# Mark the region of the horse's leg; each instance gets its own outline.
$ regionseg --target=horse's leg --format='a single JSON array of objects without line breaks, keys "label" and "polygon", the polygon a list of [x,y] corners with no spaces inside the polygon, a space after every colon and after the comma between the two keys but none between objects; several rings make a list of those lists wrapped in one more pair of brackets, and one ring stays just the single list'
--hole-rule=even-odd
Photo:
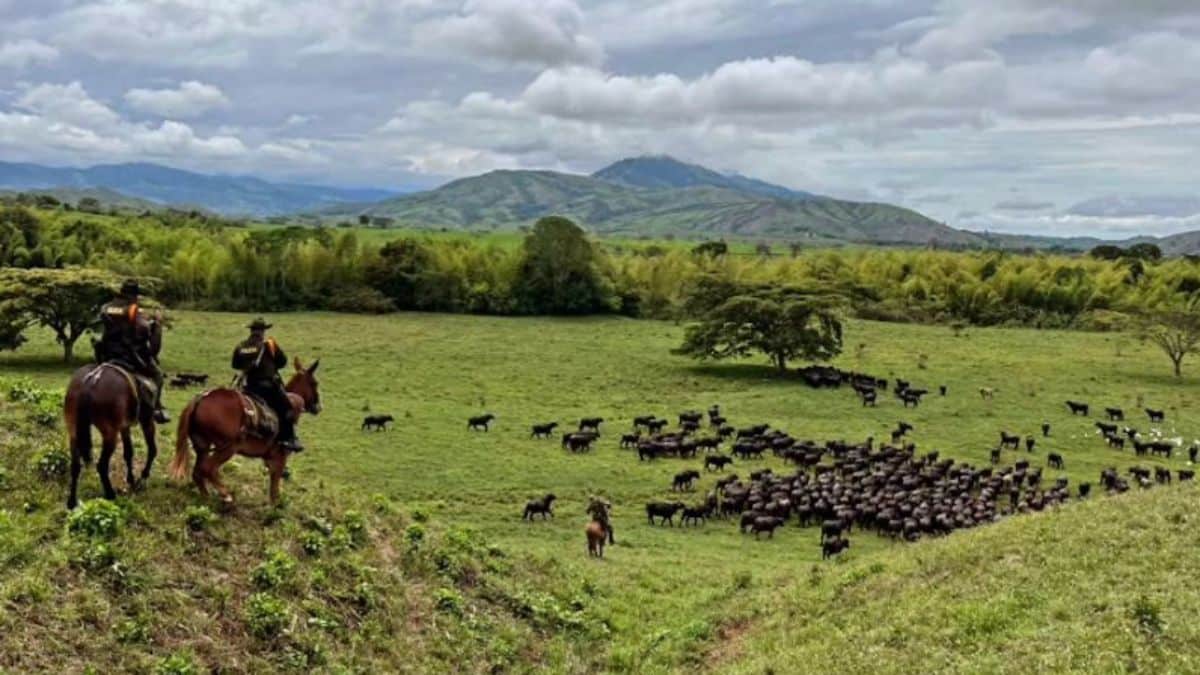
[{"label": "horse's leg", "polygon": [[270,501],[273,506],[278,503],[280,496],[280,485],[283,474],[286,467],[287,457],[286,453],[276,451],[271,454],[267,462],[269,468],[270,486]]},{"label": "horse's leg", "polygon": [[147,459],[137,484],[138,489],[143,488],[151,473],[151,469],[158,453],[156,438],[156,425],[151,421],[146,421],[141,424],[147,448]]},{"label": "horse's leg", "polygon": [[111,459],[116,450],[117,434],[110,430],[102,430],[102,448],[99,460],[97,464],[97,469],[103,488],[105,498],[111,500],[116,499],[116,493],[112,485],[109,474]]},{"label": "horse's leg", "polygon": [[74,439],[72,439],[71,446],[71,475],[70,490],[67,502],[67,508],[72,511],[77,505],[77,491],[78,481],[82,467],[82,460]]},{"label": "horse's leg", "polygon": [[123,455],[126,471],[126,479],[127,491],[131,493],[136,489],[136,482],[133,471],[134,453],[134,448],[131,431],[128,427],[121,431],[121,440],[123,448]]},{"label": "horse's leg", "polygon": [[192,477],[194,483],[202,496],[207,497],[208,493],[207,483],[205,478],[204,465],[210,449],[205,448],[195,447],[196,458],[193,466]]},{"label": "horse's leg", "polygon": [[220,480],[219,473],[220,467],[234,456],[237,451],[236,444],[232,442],[216,449],[205,458],[203,471],[206,481],[214,487],[221,496],[222,501],[226,504],[233,504],[233,496]]}]

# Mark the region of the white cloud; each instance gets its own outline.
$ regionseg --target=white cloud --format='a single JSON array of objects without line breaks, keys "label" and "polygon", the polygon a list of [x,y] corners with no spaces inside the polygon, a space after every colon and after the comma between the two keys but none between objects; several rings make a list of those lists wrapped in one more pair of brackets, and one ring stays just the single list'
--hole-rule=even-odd
[{"label": "white cloud", "polygon": [[168,118],[183,119],[197,117],[213,109],[228,107],[230,101],[221,90],[215,86],[192,80],[179,83],[179,87],[172,89],[147,89],[137,88],[127,91],[124,97],[127,103],[136,110]]},{"label": "white cloud", "polygon": [[41,64],[55,61],[59,56],[59,52],[56,48],[36,40],[28,39],[0,42],[0,68],[22,70],[36,64]]}]

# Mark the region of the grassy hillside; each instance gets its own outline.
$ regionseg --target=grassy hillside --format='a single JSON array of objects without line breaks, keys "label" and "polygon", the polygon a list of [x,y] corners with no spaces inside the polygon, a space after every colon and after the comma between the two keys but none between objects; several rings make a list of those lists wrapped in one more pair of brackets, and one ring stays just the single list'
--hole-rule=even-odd
[{"label": "grassy hillside", "polygon": [[1194,484],[1072,505],[1050,514],[1020,517],[972,532],[840,565],[812,567],[807,580],[783,590],[761,608],[735,646],[723,652],[715,670],[741,673],[808,672],[814,663],[829,671],[865,673],[1197,672],[1200,668],[1200,628],[1195,620],[1200,594],[1192,581],[1200,559]]},{"label": "grassy hillside", "polygon": [[476,177],[461,179],[432,191],[390,199],[365,208],[334,208],[327,213],[331,218],[363,214],[392,218],[401,227],[514,227],[528,224],[542,216],[556,214],[574,218],[598,233],[636,235],[698,234],[770,238],[818,238],[848,241],[924,244],[936,240],[945,244],[968,245],[981,243],[979,236],[949,228],[913,211],[884,204],[844,202],[827,198],[811,199],[765,195],[758,188],[733,181],[680,180],[640,184],[545,171],[495,171]]},{"label": "grassy hillside", "polygon": [[[1172,378],[1166,359],[1127,335],[972,328],[958,337],[949,328],[850,322],[841,365],[950,392],[906,411],[892,398],[864,410],[850,391],[818,391],[778,378],[760,361],[701,366],[668,353],[682,335],[674,324],[616,319],[514,319],[412,314],[372,317],[320,314],[272,315],[283,349],[306,360],[320,356],[324,413],[300,426],[310,450],[295,458],[284,520],[257,535],[268,517],[260,466],[236,459],[237,511],[218,520],[222,540],[239,536],[261,561],[265,547],[294,546],[313,510],[340,524],[345,508],[361,511],[371,520],[370,566],[401,569],[407,601],[428,608],[446,582],[379,557],[405,548],[405,532],[418,512],[430,518],[429,529],[468,530],[486,553],[495,544],[506,563],[493,585],[556,600],[529,604],[586,626],[576,630],[496,610],[487,587],[452,586],[492,621],[478,636],[511,635],[491,652],[554,669],[662,672],[739,667],[794,672],[819,653],[823,670],[866,673],[892,652],[914,647],[899,663],[917,670],[994,670],[992,647],[1029,647],[1013,664],[1028,665],[1037,654],[1095,652],[1103,662],[1045,655],[1054,670],[1086,670],[1087,663],[1126,663],[1129,643],[1104,638],[1129,627],[1127,609],[1143,592],[1167,625],[1158,663],[1186,664],[1171,640],[1191,636],[1180,616],[1200,609],[1183,578],[1162,559],[1195,542],[1188,529],[1168,519],[1187,488],[1155,488],[1147,495],[1106,498],[936,541],[904,546],[858,531],[843,562],[820,563],[817,531],[789,525],[771,540],[742,537],[729,521],[675,529],[647,525],[642,507],[646,500],[672,498],[670,478],[694,460],[641,461],[617,447],[615,435],[637,414],[666,415],[719,402],[735,424],[768,422],[805,439],[884,437],[900,418],[913,423],[919,448],[984,465],[1001,429],[1032,435],[1044,419],[1054,426],[1030,460],[1041,467],[1049,450],[1065,455],[1066,471],[1046,470],[1047,480],[1094,481],[1103,466],[1186,466],[1186,458],[1143,460],[1103,446],[1087,418],[1071,418],[1062,402],[1067,397],[1126,407],[1135,426],[1149,430],[1138,404],[1167,409],[1164,435],[1199,438],[1200,377]],[[180,312],[167,338],[166,369],[208,372],[224,382],[229,349],[243,334],[247,315]],[[130,502],[155,519],[152,526],[130,528],[144,542],[161,541],[187,508],[201,502],[189,488],[169,485],[158,470],[149,491]],[[21,353],[0,355],[0,374],[59,388],[67,377],[47,336],[35,333]],[[606,417],[605,437],[592,454],[568,455],[555,442],[529,440],[529,423],[555,420],[568,424],[586,414]],[[586,498],[598,492],[613,500],[618,543],[600,562],[586,558],[582,533]],[[41,487],[38,538],[65,547],[60,484]],[[551,491],[560,497],[556,519],[530,524],[519,520],[524,500]],[[200,558],[183,574],[244,579],[250,562],[231,560],[211,574],[212,558]],[[367,411],[395,414],[394,432],[360,432],[358,423]],[[175,606],[208,615],[217,611],[202,592],[171,594]],[[377,664],[395,657],[390,647],[374,645],[341,661]],[[487,410],[500,417],[490,434],[467,432],[466,417]],[[424,642],[404,645],[436,664],[456,662]],[[857,631],[870,624],[879,628],[864,638],[870,654],[846,655]],[[166,636],[145,651],[145,664],[173,651]],[[740,475],[763,466],[789,470],[776,459],[735,464]],[[374,493],[398,510],[396,522],[373,511]],[[139,569],[169,569],[181,556],[168,552]],[[100,488],[89,473],[80,495],[95,498]],[[178,411],[190,394],[171,390],[168,405]],[[41,579],[58,579],[70,562],[42,571]],[[997,387],[994,401],[980,400],[979,386]],[[300,617],[306,590],[289,600]],[[693,502],[716,478],[705,474]],[[1092,531],[1103,534],[1090,547],[1081,543]],[[466,639],[453,628],[443,645]],[[925,624],[937,630],[925,639],[915,633]],[[20,497],[3,507],[17,518]],[[163,588],[186,584],[171,573]],[[1036,602],[1022,595],[1036,581]],[[235,631],[232,610],[220,621]],[[1170,599],[1155,589],[1179,587]],[[1005,452],[1006,464],[1027,454]],[[107,614],[95,627],[118,621]],[[17,459],[10,476],[27,466]]]}]

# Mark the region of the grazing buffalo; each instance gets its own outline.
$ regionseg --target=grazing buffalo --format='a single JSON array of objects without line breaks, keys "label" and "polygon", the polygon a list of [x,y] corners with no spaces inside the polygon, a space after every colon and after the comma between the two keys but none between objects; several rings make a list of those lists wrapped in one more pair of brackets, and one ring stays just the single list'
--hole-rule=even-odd
[{"label": "grazing buffalo", "polygon": [[700,472],[695,470],[686,470],[676,474],[673,479],[672,490],[682,491],[691,490],[694,486],[695,481],[700,478]]},{"label": "grazing buffalo", "polygon": [[491,422],[495,420],[495,415],[489,413],[469,418],[468,423],[468,429],[477,430],[488,431]]},{"label": "grazing buffalo", "polygon": [[625,434],[622,435],[620,443],[620,447],[624,449],[636,447],[641,438],[640,433],[636,432],[635,433]]},{"label": "grazing buffalo", "polygon": [[760,516],[755,519],[751,526],[751,530],[757,539],[762,532],[767,532],[769,538],[773,538],[774,531],[784,523],[783,518],[771,516]]},{"label": "grazing buffalo", "polygon": [[1087,403],[1078,402],[1067,400],[1066,404],[1073,415],[1081,415],[1085,417],[1089,415],[1089,407]]},{"label": "grazing buffalo", "polygon": [[1058,453],[1051,452],[1047,456],[1047,465],[1051,468],[1060,470],[1064,469],[1064,462],[1062,456]]},{"label": "grazing buffalo", "polygon": [[577,432],[564,434],[562,438],[562,447],[572,452],[585,452],[591,450],[594,442],[598,438],[598,434],[593,432]]},{"label": "grazing buffalo", "polygon": [[981,387],[979,390],[982,399],[993,399],[996,391],[993,387]]},{"label": "grazing buffalo", "polygon": [[1043,437],[1050,437],[1051,426],[1049,422],[1044,422],[1041,426],[1042,434],[1043,432]]},{"label": "grazing buffalo", "polygon": [[584,418],[580,420],[578,430],[582,432],[592,431],[598,434],[601,423],[603,423],[604,419],[600,417],[590,417],[588,418]]},{"label": "grazing buffalo", "polygon": [[1144,408],[1151,423],[1158,422],[1163,422],[1165,419],[1165,412],[1162,410],[1156,410],[1148,408]]},{"label": "grazing buffalo", "polygon": [[558,422],[549,422],[551,423],[537,424],[532,426],[531,438],[549,438],[558,426]]},{"label": "grazing buffalo", "polygon": [[725,467],[733,463],[733,459],[727,456],[721,455],[714,455],[705,457],[704,465],[706,470],[712,470],[721,471],[725,469]]},{"label": "grazing buffalo", "polygon": [[1033,453],[1036,442],[1034,436],[1027,436],[1025,439],[1025,444],[1027,452]]},{"label": "grazing buffalo", "polygon": [[634,428],[636,429],[644,427],[649,431],[650,426],[657,418],[653,415],[647,415],[645,416],[639,416],[634,418],[633,423]]},{"label": "grazing buffalo", "polygon": [[1000,443],[1001,447],[1007,447],[1013,449],[1018,449],[1021,441],[1020,435],[1011,435],[1001,430],[1000,435]]},{"label": "grazing buffalo", "polygon": [[1118,427],[1114,424],[1108,424],[1103,422],[1097,421],[1095,425],[1103,435],[1109,436],[1117,433]]},{"label": "grazing buffalo", "polygon": [[528,501],[525,507],[523,516],[523,520],[533,520],[534,515],[541,515],[544,520],[547,517],[553,517],[552,507],[556,497],[553,493],[549,493],[542,498]]},{"label": "grazing buffalo", "polygon": [[661,519],[659,525],[667,524],[673,527],[675,514],[685,508],[685,504],[678,502],[651,502],[646,504],[646,512],[651,525],[655,525],[655,518]]},{"label": "grazing buffalo", "polygon": [[1124,414],[1122,409],[1116,408],[1106,407],[1105,411],[1110,421],[1124,421]]},{"label": "grazing buffalo", "polygon": [[840,538],[824,541],[821,544],[822,550],[822,559],[828,559],[841,553],[850,547],[850,543],[848,539]]},{"label": "grazing buffalo", "polygon": [[387,430],[387,425],[394,422],[394,417],[391,415],[373,415],[364,417],[360,429],[365,430],[374,429],[378,431],[383,431]]},{"label": "grazing buffalo", "polygon": [[843,531],[843,523],[839,520],[825,520],[821,526],[821,541],[823,542],[827,540],[840,538]]}]

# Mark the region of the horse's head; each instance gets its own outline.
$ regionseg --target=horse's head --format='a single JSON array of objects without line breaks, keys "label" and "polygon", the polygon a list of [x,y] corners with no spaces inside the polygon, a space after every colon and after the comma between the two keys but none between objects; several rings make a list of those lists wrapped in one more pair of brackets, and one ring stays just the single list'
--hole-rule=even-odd
[{"label": "horse's head", "polygon": [[319,384],[314,375],[319,366],[320,360],[315,361],[311,366],[305,368],[299,358],[295,358],[294,365],[296,372],[289,381],[286,388],[289,392],[298,396],[303,400],[305,411],[316,416],[322,411],[322,406],[320,401]]}]

